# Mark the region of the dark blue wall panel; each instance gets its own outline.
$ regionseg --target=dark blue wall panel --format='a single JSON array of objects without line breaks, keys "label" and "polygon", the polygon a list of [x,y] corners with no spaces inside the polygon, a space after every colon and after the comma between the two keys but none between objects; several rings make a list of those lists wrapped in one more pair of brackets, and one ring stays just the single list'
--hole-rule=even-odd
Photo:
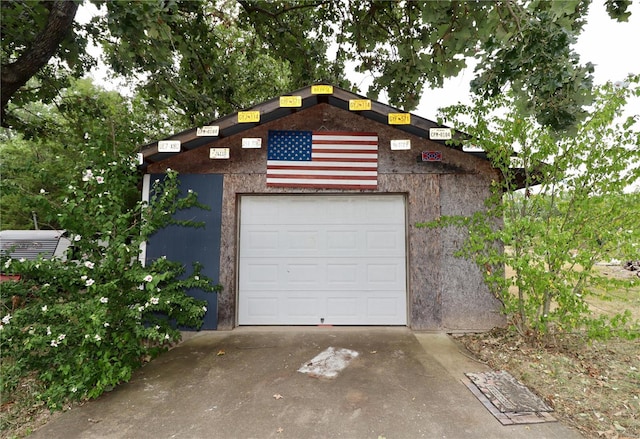
[{"label": "dark blue wall panel", "polygon": [[[146,260],[148,262],[166,255],[167,259],[183,263],[187,270],[186,274],[191,274],[192,262],[199,262],[203,265],[202,273],[214,281],[216,285],[219,281],[219,270],[221,230],[223,175],[213,174],[185,174],[179,176],[181,196],[185,195],[190,188],[197,193],[199,202],[209,207],[210,211],[197,208],[192,208],[177,212],[175,218],[181,220],[190,220],[206,223],[204,228],[185,227],[172,225],[155,233],[147,243]],[[193,289],[186,292],[191,296],[208,302],[207,308],[202,329],[217,329],[217,294]],[[151,182],[164,178],[164,174],[151,174]]]}]

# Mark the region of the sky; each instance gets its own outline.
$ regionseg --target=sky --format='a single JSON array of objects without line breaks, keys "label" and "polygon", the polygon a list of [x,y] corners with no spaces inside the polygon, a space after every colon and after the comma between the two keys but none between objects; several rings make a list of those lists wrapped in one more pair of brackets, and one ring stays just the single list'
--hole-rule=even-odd
[{"label": "sky", "polygon": [[[575,47],[581,58],[581,63],[592,62],[595,66],[594,78],[596,84],[602,84],[608,81],[621,81],[630,73],[640,74],[640,56],[633,55],[634,49],[640,53],[640,36],[640,0],[635,0],[630,7],[632,14],[628,22],[620,23],[610,18],[606,12],[603,0],[594,0],[590,7],[586,25]],[[473,78],[473,68],[468,68],[457,77],[445,80],[443,87],[438,89],[428,89],[424,93],[419,106],[412,113],[427,119],[436,120],[439,108],[459,103],[470,103],[469,83]],[[96,70],[91,76],[106,89],[118,89],[124,93],[122,82],[106,79],[104,71]],[[85,23],[97,11],[92,4],[80,7],[77,20]],[[350,71],[347,76],[354,82],[363,86],[360,91],[363,95],[371,79]],[[636,98],[627,105],[627,114],[640,114],[640,98]],[[381,95],[379,100],[385,103],[385,96]]]},{"label": "sky", "polygon": [[[579,55],[582,63],[592,62],[595,66],[594,79],[595,84],[603,84],[609,81],[615,82],[623,80],[629,73],[640,74],[640,56],[632,54],[630,47],[640,46],[640,1],[635,0],[630,7],[632,14],[628,22],[620,23],[610,18],[607,13],[604,6],[604,0],[594,0],[590,7],[586,25],[576,44],[575,49]],[[446,80],[443,87],[439,89],[432,89],[425,92],[418,107],[412,113],[431,120],[436,120],[438,109],[461,102],[469,105],[469,84],[473,77],[473,67],[462,72],[458,77]],[[628,111],[640,115],[640,99],[636,98],[628,106]],[[636,47],[636,53],[640,53],[640,47]]]}]

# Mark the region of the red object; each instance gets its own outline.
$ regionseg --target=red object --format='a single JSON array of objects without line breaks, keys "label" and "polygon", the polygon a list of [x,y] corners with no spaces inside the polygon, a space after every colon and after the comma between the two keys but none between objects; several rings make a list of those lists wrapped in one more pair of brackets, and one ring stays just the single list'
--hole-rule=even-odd
[{"label": "red object", "polygon": [[422,161],[432,162],[437,161],[442,161],[442,155],[441,151],[426,151],[422,152]]},{"label": "red object", "polygon": [[7,281],[19,281],[21,277],[20,275],[10,275],[0,274],[0,283]]}]

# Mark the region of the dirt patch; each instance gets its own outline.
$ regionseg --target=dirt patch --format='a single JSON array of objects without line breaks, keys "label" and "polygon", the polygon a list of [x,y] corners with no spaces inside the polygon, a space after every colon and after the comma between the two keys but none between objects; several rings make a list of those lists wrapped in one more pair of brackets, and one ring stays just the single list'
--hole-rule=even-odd
[{"label": "dirt patch", "polygon": [[547,346],[530,346],[519,337],[504,330],[497,330],[489,333],[455,336],[455,340],[477,358],[495,370],[506,370],[523,383],[555,409],[554,416],[581,431],[586,437],[611,439],[640,438],[640,340],[631,341],[618,339],[588,342],[581,335],[568,335],[555,340]]}]

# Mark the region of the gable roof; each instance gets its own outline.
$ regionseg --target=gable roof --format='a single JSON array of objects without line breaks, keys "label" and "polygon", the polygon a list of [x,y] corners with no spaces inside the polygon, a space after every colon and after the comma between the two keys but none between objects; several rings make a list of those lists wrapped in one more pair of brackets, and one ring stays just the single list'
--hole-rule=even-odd
[{"label": "gable roof", "polygon": [[[219,134],[215,139],[228,137],[267,122],[282,118],[299,111],[319,104],[324,103],[349,111],[349,104],[351,100],[369,100],[371,104],[371,110],[356,111],[363,117],[387,125],[390,113],[406,113],[401,110],[332,85],[331,94],[319,94],[312,91],[313,86],[307,86],[283,96],[299,96],[301,100],[301,106],[293,107],[281,107],[280,102],[280,96],[246,109],[246,111],[258,111],[260,115],[260,121],[256,123],[238,123],[238,112],[222,117],[207,124],[219,126]],[[423,138],[429,139],[429,129],[434,128],[450,128],[427,119],[411,114],[409,124],[392,125],[398,129]],[[178,133],[163,140],[177,140],[181,142],[181,152],[192,150],[210,144],[213,137],[196,135],[198,128],[194,128]],[[140,167],[144,169],[150,164],[175,156],[178,152],[158,152],[158,141],[143,146],[141,150],[143,161]],[[467,152],[468,154],[485,158],[484,153],[472,152]],[[464,137],[463,133],[454,130],[454,137]],[[430,140],[443,144],[443,140]],[[451,148],[456,148],[451,145],[446,145]]]}]

